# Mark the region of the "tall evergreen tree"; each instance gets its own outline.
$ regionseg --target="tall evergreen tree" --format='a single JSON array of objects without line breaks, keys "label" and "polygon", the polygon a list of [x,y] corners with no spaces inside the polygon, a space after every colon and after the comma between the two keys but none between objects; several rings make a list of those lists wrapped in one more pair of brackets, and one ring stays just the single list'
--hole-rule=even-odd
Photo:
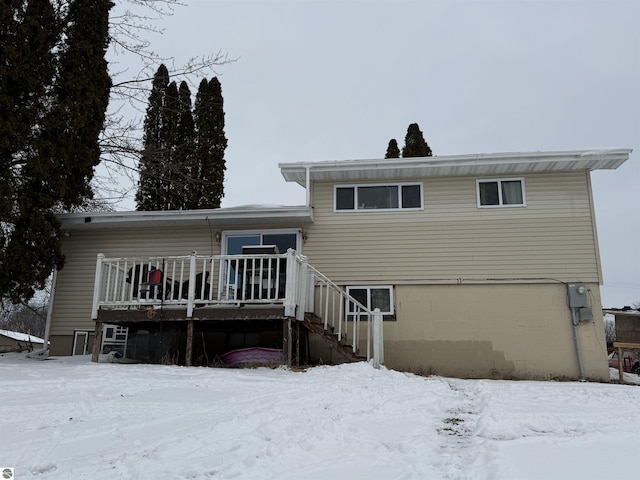
[{"label": "tall evergreen tree", "polygon": [[105,54],[108,43],[108,15],[113,3],[109,0],[76,0],[69,5],[66,32],[67,41],[61,52],[57,80],[53,90],[55,102],[50,112],[44,117],[37,157],[25,168],[25,176],[35,181],[33,186],[41,196],[47,193],[52,196],[44,201],[48,204],[59,200],[66,209],[79,205],[85,200],[93,196],[90,183],[94,173],[94,169],[100,162],[99,134],[103,128],[111,84]]},{"label": "tall evergreen tree", "polygon": [[224,155],[227,145],[227,140],[224,130],[225,123],[221,85],[218,79],[214,77],[208,83],[205,78],[200,83],[196,98],[194,115],[196,134],[196,152],[195,161],[198,181],[190,198],[190,208],[218,208],[224,193],[224,174],[226,167]]},{"label": "tall evergreen tree", "polygon": [[[13,166],[22,164],[21,160],[33,140],[35,132],[35,125],[39,124],[51,99],[48,95],[54,80],[56,58],[52,52],[60,40],[61,22],[48,0],[31,0],[22,8],[24,1],[17,1],[5,2],[0,7],[0,64],[0,162],[2,162],[3,181],[9,181],[12,177],[6,174]],[[7,200],[10,196],[2,195],[2,200]],[[1,212],[9,211],[2,208]]]},{"label": "tall evergreen tree", "polygon": [[183,140],[178,138],[178,126],[180,115],[180,103],[177,85],[174,80],[169,84],[166,91],[165,104],[162,113],[162,120],[161,135],[165,150],[164,155],[161,173],[161,190],[163,193],[160,204],[154,209],[161,210],[172,210],[177,209],[176,179],[180,173],[180,165],[177,164],[176,151],[176,145]]},{"label": "tall evergreen tree", "polygon": [[53,211],[79,205],[92,194],[90,182],[99,159],[98,136],[103,127],[111,83],[104,57],[108,41],[108,16],[113,4],[108,0],[74,0],[69,2],[67,10],[54,9],[47,0],[5,1],[0,8],[0,167],[4,170],[0,186],[0,295],[15,302],[26,301],[33,296],[35,289],[41,289],[53,268],[61,268],[64,260],[60,247],[62,235]]},{"label": "tall evergreen tree", "polygon": [[[54,81],[55,61],[53,50],[59,42],[61,23],[48,0],[31,0],[24,5],[24,1],[3,2],[0,8],[0,168],[2,172],[0,176],[0,256],[0,265],[5,266],[9,263],[5,249],[8,245],[17,220],[22,214],[17,209],[23,166],[36,134],[36,125],[40,124],[51,100],[48,94]],[[0,279],[2,292],[6,291],[10,277],[4,278]]]},{"label": "tall evergreen tree", "polygon": [[421,157],[432,156],[432,152],[424,138],[422,131],[421,132],[417,123],[409,124],[405,138],[405,145],[402,150],[402,157]]},{"label": "tall evergreen tree", "polygon": [[135,198],[138,210],[158,210],[162,204],[162,190],[163,166],[166,162],[167,152],[167,146],[163,136],[164,111],[166,100],[166,93],[169,83],[169,74],[165,65],[161,64],[155,74],[152,83],[152,87],[148,102],[144,124],[143,152],[139,164],[139,183]]},{"label": "tall evergreen tree", "polygon": [[[32,0],[25,5],[22,1],[4,2],[0,8],[0,167],[3,173],[0,177],[0,291],[3,298],[7,298],[16,303],[31,298],[33,294],[33,285],[44,285],[42,267],[51,269],[62,264],[57,231],[48,236],[41,231],[51,224],[51,218],[38,223],[36,208],[28,208],[23,197],[25,192],[23,172],[26,164],[32,160],[37,129],[52,99],[49,93],[54,82],[55,64],[54,48],[59,44],[61,23],[48,0]],[[39,258],[32,268],[28,263],[32,256],[31,249]]]},{"label": "tall evergreen tree", "polygon": [[400,156],[400,151],[396,139],[391,139],[388,144],[387,150],[385,155],[385,159],[394,158],[399,158]]},{"label": "tall evergreen tree", "polygon": [[224,117],[222,93],[219,81],[215,77],[210,81],[204,80],[200,83],[193,110],[191,104],[191,94],[186,82],[181,82],[179,89],[174,81],[169,83],[166,67],[161,66],[155,76],[145,120],[144,154],[140,163],[140,179],[136,198],[138,210],[196,209],[205,208],[218,208],[222,197],[225,167],[224,152],[228,143],[224,134]]},{"label": "tall evergreen tree", "polygon": [[191,93],[187,83],[184,81],[179,85],[178,95],[179,113],[176,131],[176,140],[173,163],[176,165],[176,173],[173,179],[173,190],[174,194],[173,203],[175,209],[188,209],[192,208],[189,202],[189,191],[191,188],[191,183],[190,179],[198,179],[193,174],[195,155],[195,137],[194,122],[191,99]]}]

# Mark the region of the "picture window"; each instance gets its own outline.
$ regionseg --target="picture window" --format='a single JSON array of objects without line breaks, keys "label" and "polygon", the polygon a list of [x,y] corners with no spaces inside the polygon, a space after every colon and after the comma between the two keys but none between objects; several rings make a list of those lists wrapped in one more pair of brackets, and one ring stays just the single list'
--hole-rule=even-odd
[{"label": "picture window", "polygon": [[353,185],[335,186],[335,211],[349,211],[411,209],[419,209],[423,208],[422,195],[422,183],[414,184],[391,184]]}]

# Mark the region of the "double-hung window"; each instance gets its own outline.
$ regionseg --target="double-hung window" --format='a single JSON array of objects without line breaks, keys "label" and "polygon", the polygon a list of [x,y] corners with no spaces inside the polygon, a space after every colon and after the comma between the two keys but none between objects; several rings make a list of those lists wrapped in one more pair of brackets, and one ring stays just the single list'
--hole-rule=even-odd
[{"label": "double-hung window", "polygon": [[422,183],[401,183],[397,184],[376,184],[354,185],[336,185],[334,193],[334,205],[335,211],[383,210],[398,209],[419,209],[423,208]]},{"label": "double-hung window", "polygon": [[[379,308],[385,320],[391,319],[394,314],[393,289],[392,286],[386,285],[382,286],[347,286],[347,293],[364,306],[373,311],[375,308]],[[347,314],[349,320],[354,320],[359,310],[352,301],[347,301]]]},{"label": "double-hung window", "polygon": [[524,179],[520,178],[508,178],[506,179],[482,179],[477,180],[477,202],[478,208],[511,207],[526,206],[526,200],[524,186]]}]

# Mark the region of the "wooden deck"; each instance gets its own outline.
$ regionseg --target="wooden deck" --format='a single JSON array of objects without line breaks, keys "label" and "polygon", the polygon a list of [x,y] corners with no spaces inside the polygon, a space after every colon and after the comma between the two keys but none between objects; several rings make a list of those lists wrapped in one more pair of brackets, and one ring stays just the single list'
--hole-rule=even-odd
[{"label": "wooden deck", "polygon": [[[351,347],[353,357],[359,357],[358,348],[366,344],[367,360],[374,351],[374,363],[377,367],[383,358],[382,316],[378,310],[369,309],[308,263],[307,259],[290,249],[286,254],[200,255],[177,256],[108,258],[101,254],[97,254],[92,316],[96,326],[95,339],[102,339],[104,325],[125,326],[137,336],[140,348],[148,350],[150,358],[158,358],[159,354],[181,359],[187,367],[199,355],[195,350],[201,347],[207,356],[224,354],[228,349],[239,346],[236,341],[220,342],[218,338],[223,331],[231,336],[231,328],[236,326],[239,334],[264,336],[268,339],[246,341],[246,347],[282,348],[288,366],[301,358],[301,337],[306,338],[307,332],[323,334],[332,342],[334,331],[338,342],[331,348],[344,350]],[[99,341],[94,344],[93,360],[98,361],[101,346]],[[317,325],[305,324],[307,314],[318,320]],[[113,328],[108,326],[104,338],[110,338]],[[379,328],[371,330],[371,323],[379,324]],[[347,334],[352,346],[345,345]]]},{"label": "wooden deck", "polygon": [[286,318],[283,305],[276,305],[268,306],[260,305],[224,306],[219,306],[195,308],[191,317],[187,317],[187,312],[185,308],[169,306],[123,309],[99,309],[97,322],[117,324],[130,323],[171,321],[176,322],[192,320],[197,321],[251,320],[282,320]]}]

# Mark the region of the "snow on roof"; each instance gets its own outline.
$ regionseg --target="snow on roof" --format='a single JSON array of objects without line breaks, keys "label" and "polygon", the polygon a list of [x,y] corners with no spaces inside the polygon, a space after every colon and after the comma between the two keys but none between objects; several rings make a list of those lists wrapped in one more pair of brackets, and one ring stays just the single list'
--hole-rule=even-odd
[{"label": "snow on roof", "polygon": [[228,207],[221,208],[220,210],[233,210],[266,209],[288,208],[289,206],[278,204],[247,204],[243,205],[239,205]]},{"label": "snow on roof", "polygon": [[628,307],[620,309],[617,308],[603,309],[603,312],[607,314],[611,314],[615,316],[629,316],[636,317],[640,316],[640,309],[632,309]]},{"label": "snow on roof", "polygon": [[8,330],[0,329],[0,335],[10,338],[14,340],[23,342],[40,343],[44,344],[44,339],[40,338],[33,335]]}]

